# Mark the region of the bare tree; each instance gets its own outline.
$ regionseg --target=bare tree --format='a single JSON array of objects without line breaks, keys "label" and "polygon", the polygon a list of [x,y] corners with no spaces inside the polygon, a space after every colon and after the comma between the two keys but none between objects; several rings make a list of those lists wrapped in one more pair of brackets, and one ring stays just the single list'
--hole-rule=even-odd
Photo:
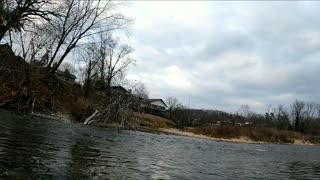
[{"label": "bare tree", "polygon": [[120,14],[114,11],[119,5],[119,3],[115,3],[110,0],[107,1],[95,0],[80,1],[76,0],[63,0],[60,5],[59,18],[55,18],[50,21],[51,26],[48,30],[54,38],[56,43],[52,51],[52,55],[47,66],[48,69],[51,69],[50,73],[54,73],[59,67],[66,57],[73,49],[77,47],[82,43],[89,43],[89,37],[100,33],[109,33],[115,30],[124,29],[128,24],[131,20]]},{"label": "bare tree", "polygon": [[168,107],[169,117],[170,118],[172,117],[172,113],[177,109],[181,107],[183,107],[181,103],[179,103],[178,99],[175,97],[171,96],[166,99],[166,103]]},{"label": "bare tree", "polygon": [[239,108],[238,113],[238,114],[242,115],[244,117],[248,118],[252,112],[251,111],[249,106],[247,105],[243,105]]},{"label": "bare tree", "polygon": [[51,45],[49,41],[47,41],[47,37],[41,35],[42,31],[40,26],[32,26],[34,27],[29,27],[33,30],[31,31],[21,31],[17,34],[16,35],[16,43],[19,47],[15,48],[21,51],[18,53],[23,59],[31,64],[37,63],[35,64],[39,66],[43,66],[48,62],[49,50]]},{"label": "bare tree", "polygon": [[281,129],[287,129],[285,130],[291,129],[289,114],[283,106],[284,105],[279,105],[276,111],[276,128]]},{"label": "bare tree", "polygon": [[178,103],[178,99],[175,97],[171,96],[167,98],[166,99],[166,103],[168,106],[169,112],[171,110],[172,111],[177,107]]},{"label": "bare tree", "polygon": [[146,87],[143,83],[139,82],[135,84],[132,89],[132,93],[138,97],[140,98],[147,99],[148,99],[149,94]]},{"label": "bare tree", "polygon": [[316,104],[317,114],[317,118],[320,119],[320,104]]},{"label": "bare tree", "polygon": [[90,93],[91,85],[92,87],[91,82],[91,80],[92,72],[95,67],[96,63],[96,61],[89,60],[86,66],[86,70],[85,74],[86,76],[84,86],[85,92],[85,96],[88,97]]},{"label": "bare tree", "polygon": [[97,65],[98,61],[98,60],[94,53],[95,52],[95,48],[92,48],[94,47],[88,45],[85,49],[82,50],[84,51],[81,55],[81,61],[84,65],[83,64],[84,76],[85,76],[84,81],[84,88],[85,96],[88,97],[90,93],[90,91],[92,87],[92,76],[94,75],[93,72]]},{"label": "bare tree", "polygon": [[119,41],[115,41],[111,43],[107,49],[108,53],[108,56],[106,60],[106,72],[105,76],[106,86],[110,88],[113,79],[117,76],[122,76],[126,71],[129,65],[134,63],[135,61],[136,60],[131,57],[132,52],[133,54],[133,50],[130,46],[126,45],[121,45],[117,42]]},{"label": "bare tree", "polygon": [[123,45],[119,44],[119,41],[112,38],[108,35],[109,36],[98,36],[102,39],[100,39],[100,44],[94,48],[94,54],[99,63],[98,65],[98,69],[100,76],[100,83],[104,83],[100,86],[103,88],[106,86],[109,90],[113,81],[116,78],[120,76],[124,76],[125,73],[130,64],[133,64],[135,61],[135,59],[131,57],[132,52],[133,54],[133,50],[130,46],[126,45]]},{"label": "bare tree", "polygon": [[109,45],[109,44],[113,42],[112,36],[110,34],[106,34],[100,33],[98,37],[99,38],[95,38],[96,43],[91,44],[89,49],[92,56],[97,62],[97,66],[96,68],[99,73],[99,80],[97,86],[99,86],[100,89],[105,89],[105,76],[106,66],[107,52]]},{"label": "bare tree", "polygon": [[294,120],[294,125],[296,126],[294,126],[296,131],[300,131],[304,130],[302,129],[304,117],[304,113],[305,103],[303,101],[299,101],[297,100],[292,104],[291,109],[291,113]]},{"label": "bare tree", "polygon": [[317,108],[317,105],[315,103],[309,102],[305,104],[305,120],[310,120],[314,118]]},{"label": "bare tree", "polygon": [[21,31],[26,23],[34,22],[36,19],[49,21],[50,19],[50,15],[52,15],[56,16],[57,15],[54,11],[49,11],[47,8],[54,4],[47,0],[1,0],[0,3],[0,42],[7,32],[13,30],[17,31]]}]

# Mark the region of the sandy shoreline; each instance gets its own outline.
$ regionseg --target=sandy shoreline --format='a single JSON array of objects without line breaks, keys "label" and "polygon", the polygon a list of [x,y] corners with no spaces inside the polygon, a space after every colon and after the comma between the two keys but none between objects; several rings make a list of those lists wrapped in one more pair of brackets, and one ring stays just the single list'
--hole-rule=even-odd
[{"label": "sandy shoreline", "polygon": [[174,135],[184,136],[196,138],[206,139],[223,142],[243,143],[256,144],[267,144],[267,142],[253,141],[245,137],[235,138],[228,139],[224,138],[220,138],[210,137],[205,135],[197,134],[190,132],[188,132],[173,128],[168,129],[160,128],[162,129],[158,129],[162,132],[168,133]]},{"label": "sandy shoreline", "polygon": [[183,131],[178,129],[172,128],[169,129],[161,128],[159,131],[170,134],[174,135],[191,137],[196,138],[207,139],[216,141],[221,142],[241,143],[254,144],[286,144],[293,145],[291,144],[298,145],[317,145],[301,140],[294,140],[294,143],[274,143],[270,142],[254,141],[246,137],[234,138],[228,139],[224,138],[220,138],[210,137],[205,135],[197,134],[190,132]]}]

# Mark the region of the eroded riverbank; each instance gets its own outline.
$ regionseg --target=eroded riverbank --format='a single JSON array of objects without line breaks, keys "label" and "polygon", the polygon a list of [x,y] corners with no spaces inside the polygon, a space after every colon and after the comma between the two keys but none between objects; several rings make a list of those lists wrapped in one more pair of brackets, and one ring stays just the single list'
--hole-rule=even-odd
[{"label": "eroded riverbank", "polygon": [[[212,137],[205,135],[201,134],[197,134],[189,131],[184,131],[180,129],[174,128],[154,128],[139,126],[137,126],[134,128],[130,130],[152,133],[161,133],[173,135],[178,136],[183,136],[196,138],[205,139],[221,142],[241,143],[254,144],[284,144],[305,145],[317,145],[319,144],[312,143],[307,141],[303,139],[295,139],[290,143],[277,142],[273,142],[255,141],[245,136],[243,136],[236,138],[222,138]],[[48,115],[40,114],[33,114],[33,116],[51,119],[52,120],[56,120],[71,121],[71,119],[68,115],[60,113]],[[104,126],[104,128],[112,128],[119,127],[115,125],[112,126]],[[118,129],[120,128],[115,128]]]}]

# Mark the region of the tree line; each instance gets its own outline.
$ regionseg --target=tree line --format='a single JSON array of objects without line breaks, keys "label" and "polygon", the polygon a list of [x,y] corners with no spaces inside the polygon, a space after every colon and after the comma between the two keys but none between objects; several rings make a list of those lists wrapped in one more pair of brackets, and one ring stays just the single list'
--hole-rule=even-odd
[{"label": "tree line", "polygon": [[238,125],[258,127],[270,127],[282,130],[286,130],[300,132],[304,134],[320,135],[320,104],[295,100],[288,108],[282,105],[272,108],[270,105],[267,112],[263,114],[251,111],[249,105],[242,105],[236,113],[232,113],[216,110],[190,109],[180,104],[176,98],[171,97],[166,100],[169,107],[169,113],[168,117],[176,123],[178,127],[182,128],[187,127],[199,127],[217,125],[217,121],[221,125]]}]

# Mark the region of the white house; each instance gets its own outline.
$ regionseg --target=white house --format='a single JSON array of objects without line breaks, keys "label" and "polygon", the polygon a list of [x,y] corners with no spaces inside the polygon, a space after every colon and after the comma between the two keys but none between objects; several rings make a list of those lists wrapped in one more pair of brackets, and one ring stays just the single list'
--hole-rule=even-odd
[{"label": "white house", "polygon": [[162,111],[165,111],[168,106],[166,104],[162,99],[145,99],[146,106],[150,108],[150,109]]}]

